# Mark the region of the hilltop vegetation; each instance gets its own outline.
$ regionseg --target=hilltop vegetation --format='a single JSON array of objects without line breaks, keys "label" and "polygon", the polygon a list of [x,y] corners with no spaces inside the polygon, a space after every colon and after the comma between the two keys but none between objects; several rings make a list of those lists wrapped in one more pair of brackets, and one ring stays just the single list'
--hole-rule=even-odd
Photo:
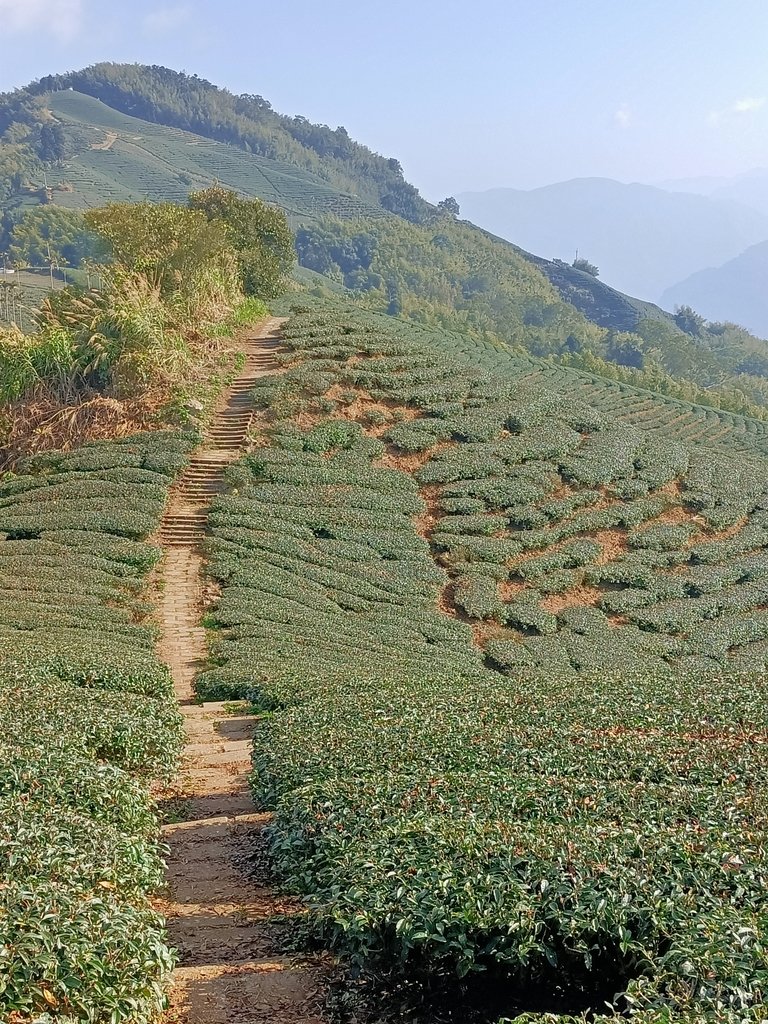
[{"label": "hilltop vegetation", "polygon": [[70,89],[96,98],[116,110],[152,122],[168,125],[241,148],[257,155],[284,162],[313,174],[341,191],[353,193],[398,215],[417,221],[425,217],[430,207],[404,179],[398,160],[381,157],[351,139],[343,126],[333,130],[323,125],[312,124],[306,118],[281,115],[273,111],[268,101],[257,95],[236,96],[199,78],[156,66],[104,63],[64,75],[45,77],[28,88],[9,95],[0,106],[0,135],[10,130],[23,138],[34,160],[62,159],[73,147],[55,123],[51,124],[42,115],[45,94]]}]

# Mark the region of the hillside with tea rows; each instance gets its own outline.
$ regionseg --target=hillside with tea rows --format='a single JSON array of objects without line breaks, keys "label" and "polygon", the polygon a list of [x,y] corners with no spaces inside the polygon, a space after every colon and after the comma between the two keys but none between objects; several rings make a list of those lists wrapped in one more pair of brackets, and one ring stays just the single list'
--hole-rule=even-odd
[{"label": "hillside with tea rows", "polygon": [[614,418],[584,399],[486,369],[443,336],[346,309],[304,309],[283,328],[285,373],[262,381],[254,394],[263,414],[253,450],[227,472],[227,492],[211,506],[210,572],[223,589],[209,616],[212,661],[197,681],[202,700],[248,697],[265,713],[254,747],[253,793],[275,816],[270,839],[275,866],[290,890],[306,897],[318,933],[354,964],[419,988],[437,1016],[455,1001],[457,1019],[569,1020],[627,1015],[639,1022],[758,1021],[765,983],[762,894],[766,879],[766,587],[768,528],[765,460],[757,445],[734,466],[727,428],[721,444],[668,438]]},{"label": "hillside with tea rows", "polygon": [[148,1020],[161,1002],[173,960],[162,921],[150,902],[165,873],[150,783],[173,775],[181,744],[181,725],[168,668],[155,656],[156,628],[148,621],[147,576],[162,554],[147,538],[157,527],[171,481],[185,463],[194,438],[161,431],[35,457],[0,481],[0,592],[2,649],[0,660],[0,842],[4,855],[0,878],[0,1015],[5,1020]]}]

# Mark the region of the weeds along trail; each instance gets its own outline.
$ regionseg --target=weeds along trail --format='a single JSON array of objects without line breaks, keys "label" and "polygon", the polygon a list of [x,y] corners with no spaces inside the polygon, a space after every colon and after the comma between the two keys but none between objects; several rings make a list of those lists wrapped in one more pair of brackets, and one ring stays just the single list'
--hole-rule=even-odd
[{"label": "weeds along trail", "polygon": [[256,379],[279,371],[275,357],[282,320],[273,317],[243,336],[244,368],[223,398],[205,438],[172,492],[159,532],[164,554],[159,610],[162,634],[158,652],[171,668],[185,724],[186,739],[181,772],[166,802],[175,823],[164,825],[164,840],[169,847],[167,896],[159,907],[166,917],[171,942],[179,951],[167,1024],[222,1024],[269,1021],[275,1024],[316,1024],[321,986],[311,969],[282,954],[276,915],[290,915],[293,906],[254,876],[251,860],[268,816],[256,813],[247,788],[253,720],[247,715],[230,714],[225,704],[195,704],[194,677],[206,658],[206,635],[201,623],[204,599],[202,546],[209,502],[222,490],[225,468],[242,453],[252,416],[251,390]]}]

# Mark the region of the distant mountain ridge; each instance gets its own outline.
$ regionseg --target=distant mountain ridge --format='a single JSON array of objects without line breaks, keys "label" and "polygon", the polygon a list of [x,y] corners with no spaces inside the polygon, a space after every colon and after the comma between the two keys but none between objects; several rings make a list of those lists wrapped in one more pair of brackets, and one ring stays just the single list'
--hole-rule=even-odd
[{"label": "distant mountain ridge", "polygon": [[711,320],[730,320],[740,324],[760,337],[768,338],[768,241],[750,247],[734,259],[719,267],[701,270],[667,290],[663,297],[663,302],[671,307],[677,305],[691,305],[701,314]]},{"label": "distant mountain ridge", "polygon": [[768,216],[732,201],[687,193],[672,193],[650,185],[626,184],[603,178],[579,178],[532,190],[498,189],[457,195],[464,217],[548,260],[557,258],[570,262],[577,251],[599,267],[603,279],[615,289],[656,303],[669,286],[706,266],[722,264],[749,247],[768,238]]},{"label": "distant mountain ridge", "polygon": [[768,215],[768,168],[755,168],[747,172],[731,177],[716,177],[673,180],[659,183],[660,187],[673,191],[682,191],[695,192],[716,199],[735,201]]}]

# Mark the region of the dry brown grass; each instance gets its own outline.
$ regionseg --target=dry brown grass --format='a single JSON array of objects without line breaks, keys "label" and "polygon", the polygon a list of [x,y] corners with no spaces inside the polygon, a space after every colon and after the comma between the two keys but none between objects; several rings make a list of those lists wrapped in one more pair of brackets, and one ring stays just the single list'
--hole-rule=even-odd
[{"label": "dry brown grass", "polygon": [[124,377],[117,381],[112,393],[86,388],[72,394],[62,395],[42,383],[23,397],[5,407],[0,415],[0,471],[10,471],[25,457],[49,450],[69,450],[87,442],[120,438],[140,431],[180,425],[179,413],[173,402],[175,396],[209,388],[213,379],[231,372],[236,355],[243,345],[242,336],[234,339],[208,338],[196,332],[185,338],[188,349],[169,353],[165,365],[159,363],[145,379],[129,380],[127,367]]},{"label": "dry brown grass", "polygon": [[390,445],[387,450],[377,462],[378,465],[393,469],[413,475],[426,464],[433,455],[439,450],[437,446],[425,451],[409,453],[401,451]]},{"label": "dry brown grass", "polygon": [[63,406],[52,396],[42,393],[18,401],[3,411],[5,441],[0,449],[0,471],[10,471],[23,458],[41,452],[55,449],[69,450],[89,441],[119,438],[158,425],[159,407],[155,396],[149,394],[138,399],[122,401],[96,393],[84,393],[74,403]]},{"label": "dry brown grass", "polygon": [[416,533],[424,539],[429,541],[436,523],[442,515],[439,503],[439,497],[441,489],[439,485],[429,485],[421,488],[419,493],[425,505],[425,510],[413,520]]}]

